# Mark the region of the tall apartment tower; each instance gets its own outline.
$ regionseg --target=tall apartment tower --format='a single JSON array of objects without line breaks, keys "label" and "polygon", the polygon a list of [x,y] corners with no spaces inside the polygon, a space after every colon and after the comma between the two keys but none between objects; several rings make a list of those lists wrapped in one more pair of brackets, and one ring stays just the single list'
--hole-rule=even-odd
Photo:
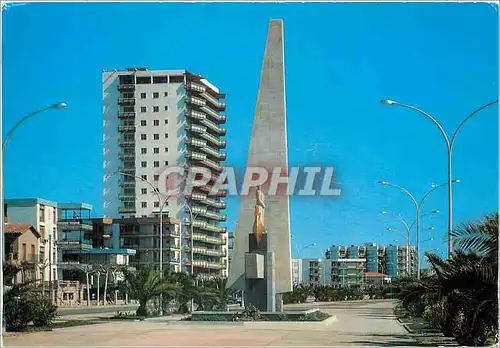
[{"label": "tall apartment tower", "polygon": [[[220,138],[227,133],[223,125],[226,121],[224,94],[204,78],[184,70],[150,70],[143,68],[134,68],[121,71],[106,71],[102,73],[103,95],[103,118],[104,216],[126,220],[132,218],[155,222],[160,213],[160,203],[157,196],[151,191],[158,186],[161,173],[169,166],[193,166],[209,168],[215,179],[223,169],[221,162],[227,158],[223,150],[227,142]],[[226,228],[218,225],[227,218],[222,211],[227,205],[220,198],[228,193],[222,190],[215,196],[207,196],[210,186],[197,188],[187,197],[182,196],[170,198],[163,208],[164,223],[171,224],[175,221],[180,222],[181,232],[178,240],[172,237],[181,250],[181,269],[198,274],[227,275],[227,259],[228,241]],[[192,213],[194,221],[190,219],[189,208]],[[191,237],[191,223],[195,229]]]}]

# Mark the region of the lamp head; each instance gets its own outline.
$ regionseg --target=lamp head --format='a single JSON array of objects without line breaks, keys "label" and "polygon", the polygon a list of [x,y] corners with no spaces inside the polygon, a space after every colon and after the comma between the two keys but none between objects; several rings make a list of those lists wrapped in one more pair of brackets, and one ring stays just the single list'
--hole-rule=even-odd
[{"label": "lamp head", "polygon": [[56,109],[64,108],[68,105],[65,103],[56,103],[58,104],[54,104],[52,107]]},{"label": "lamp head", "polygon": [[460,183],[460,179],[456,179],[451,182],[455,183]]},{"label": "lamp head", "polygon": [[435,210],[430,213],[434,214],[439,214],[440,212],[440,210]]},{"label": "lamp head", "polygon": [[384,180],[381,180],[377,182],[382,185],[387,185],[388,183],[388,182]]},{"label": "lamp head", "polygon": [[381,100],[380,103],[386,105],[394,105],[398,102],[388,99],[384,100]]},{"label": "lamp head", "polygon": [[381,213],[380,214],[384,215],[388,213],[387,211],[383,210],[379,212]]}]

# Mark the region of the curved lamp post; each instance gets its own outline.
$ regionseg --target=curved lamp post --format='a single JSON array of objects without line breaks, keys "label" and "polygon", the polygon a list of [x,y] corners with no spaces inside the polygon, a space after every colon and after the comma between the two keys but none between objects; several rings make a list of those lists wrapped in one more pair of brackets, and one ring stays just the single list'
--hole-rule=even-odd
[{"label": "curved lamp post", "polygon": [[[156,187],[149,181],[139,176],[122,172],[119,172],[120,175],[130,177],[141,180],[149,185],[152,189],[154,194],[157,196],[159,204],[159,228],[160,232],[159,263],[160,263],[159,268],[163,278],[163,211],[164,207],[170,196],[166,196],[164,200],[162,200],[162,195],[157,187]],[[162,297],[160,294],[160,314],[163,315],[163,308]]]},{"label": "curved lamp post", "polygon": [[385,105],[395,106],[399,106],[416,111],[430,120],[437,126],[442,135],[446,145],[447,153],[447,164],[448,178],[447,182],[448,196],[448,258],[453,250],[452,239],[453,217],[453,206],[452,185],[453,181],[452,176],[452,152],[454,143],[459,132],[468,120],[469,120],[482,110],[498,103],[498,100],[486,104],[478,108],[468,115],[457,127],[450,138],[449,137],[440,123],[432,116],[428,113],[414,106],[397,102],[393,100],[382,100],[381,103]]},{"label": "curved lamp post", "polygon": [[[427,197],[434,191],[441,187],[447,185],[447,183],[436,185],[432,185],[430,189],[425,193],[419,201],[405,188],[399,185],[393,184],[384,180],[378,182],[385,186],[390,186],[396,188],[406,194],[412,201],[415,206],[416,212],[416,218],[414,223],[416,227],[416,235],[417,239],[416,243],[417,259],[417,276],[420,280],[420,264],[418,254],[419,256],[420,232],[420,220],[421,216],[420,211],[422,205]],[[461,181],[457,179],[458,180],[452,180],[452,183],[458,183]]]},{"label": "curved lamp post", "polygon": [[[68,105],[65,103],[57,103],[30,113],[26,115],[14,124],[7,134],[5,138],[2,143],[2,152],[0,155],[0,163],[2,164],[0,170],[0,179],[1,183],[0,188],[0,235],[0,268],[4,269],[3,268],[5,256],[4,247],[4,210],[3,187],[3,153],[8,142],[11,138],[16,130],[22,123],[36,115],[48,110],[65,108]],[[0,274],[0,308],[3,308],[4,303],[3,302],[4,289],[3,288],[3,271]],[[2,330],[4,330],[4,323],[3,310],[0,314],[0,319],[2,327]],[[3,334],[0,334],[0,346],[3,346]]]}]

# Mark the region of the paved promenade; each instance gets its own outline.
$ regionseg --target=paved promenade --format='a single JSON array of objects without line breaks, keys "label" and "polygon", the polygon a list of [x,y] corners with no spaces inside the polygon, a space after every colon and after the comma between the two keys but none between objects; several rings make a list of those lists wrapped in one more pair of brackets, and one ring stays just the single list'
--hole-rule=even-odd
[{"label": "paved promenade", "polygon": [[255,328],[234,324],[200,324],[184,322],[168,321],[117,322],[61,329],[51,332],[27,333],[5,336],[5,346],[202,346],[294,346],[361,345],[380,346],[415,345],[414,341],[392,314],[393,301],[387,300],[372,300],[370,301],[356,301],[285,306],[285,309],[298,308],[317,308],[336,316],[337,320],[327,327],[319,325],[314,328],[302,328],[298,325],[269,324],[266,328]]}]

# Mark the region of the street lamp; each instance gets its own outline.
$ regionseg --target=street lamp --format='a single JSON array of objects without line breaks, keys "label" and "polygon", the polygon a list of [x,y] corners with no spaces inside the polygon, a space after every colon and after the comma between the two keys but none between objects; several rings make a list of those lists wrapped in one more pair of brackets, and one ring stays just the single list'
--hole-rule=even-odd
[{"label": "street lamp", "polygon": [[[8,142],[11,138],[16,129],[24,122],[29,119],[36,115],[48,110],[53,109],[59,109],[64,108],[68,105],[65,103],[57,103],[38,110],[28,114],[23,117],[18,121],[14,125],[9,131],[6,136],[2,143],[2,150],[0,154],[0,216],[0,254],[1,252],[0,261],[0,268],[3,270],[3,267],[5,259],[5,254],[4,249],[5,245],[4,236],[4,210],[3,187],[3,153]],[[0,274],[0,308],[4,308],[3,296],[4,298],[3,279],[3,271]],[[2,326],[2,330],[4,330],[4,322],[3,311],[0,311],[0,321]],[[3,333],[0,336],[0,346],[3,346]]]},{"label": "street lamp", "polygon": [[[165,205],[170,197],[171,196],[167,196],[163,201],[162,199],[162,195],[157,187],[156,187],[149,181],[139,176],[122,172],[119,172],[119,174],[125,176],[133,178],[138,179],[146,183],[153,189],[153,193],[157,196],[159,204],[159,222],[160,238],[159,257],[159,261],[160,265],[159,266],[160,272],[163,278],[163,210]],[[160,315],[163,315],[163,310],[162,297],[160,294]]]},{"label": "street lamp", "polygon": [[414,106],[397,102],[393,100],[382,100],[381,103],[385,105],[394,106],[399,106],[413,110],[418,112],[434,123],[438,128],[442,135],[446,145],[447,153],[447,164],[448,178],[447,182],[448,196],[448,258],[453,250],[452,239],[453,217],[453,206],[452,185],[453,181],[452,176],[452,152],[454,143],[459,132],[467,121],[477,114],[478,112],[499,102],[497,100],[486,104],[478,108],[468,115],[457,127],[450,138],[448,136],[441,124],[432,116],[428,113]]},{"label": "street lamp", "polygon": [[[416,212],[416,218],[414,223],[416,227],[416,236],[417,266],[417,278],[420,279],[420,264],[418,254],[419,256],[420,232],[420,220],[421,216],[420,211],[422,205],[427,197],[434,191],[441,187],[447,185],[447,183],[436,185],[435,184],[431,185],[431,189],[424,193],[423,197],[419,201],[405,188],[401,186],[388,182],[384,180],[377,182],[385,186],[390,186],[396,188],[406,194],[412,201],[415,206]],[[461,181],[457,179],[458,180],[452,180],[452,183],[458,183]],[[435,210],[434,212],[439,213],[439,210]]]}]

